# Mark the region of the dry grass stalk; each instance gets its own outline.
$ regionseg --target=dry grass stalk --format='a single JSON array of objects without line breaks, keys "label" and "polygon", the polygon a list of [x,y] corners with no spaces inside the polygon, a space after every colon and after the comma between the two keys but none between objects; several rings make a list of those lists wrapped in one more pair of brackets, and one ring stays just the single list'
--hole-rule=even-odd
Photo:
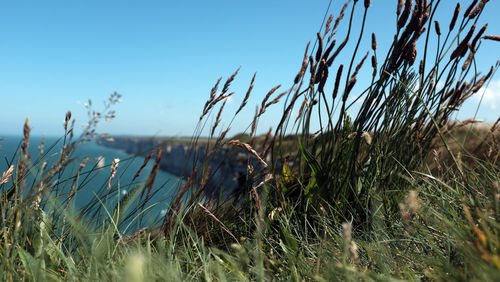
[{"label": "dry grass stalk", "polygon": [[500,41],[500,36],[498,35],[485,35],[483,38],[487,40],[489,40]]},{"label": "dry grass stalk", "polygon": [[[302,86],[303,82],[302,80],[296,88],[295,87],[295,92],[289,104],[286,108],[277,127],[275,136],[279,134],[278,133],[282,128],[285,123],[285,122],[290,116],[292,110],[295,105],[295,103],[300,95],[299,96],[299,92]],[[274,137],[273,140],[268,148],[269,150],[274,143]]]},{"label": "dry grass stalk", "polygon": [[317,64],[314,60],[312,56],[309,56],[309,70],[311,77],[310,81],[313,83],[315,82],[315,72]]},{"label": "dry grass stalk", "polygon": [[66,114],[65,118],[64,127],[65,133],[67,130],[69,121],[71,118],[71,113],[69,110]]},{"label": "dry grass stalk", "polygon": [[472,124],[482,123],[485,121],[481,120],[477,120],[472,118],[468,118],[470,119],[467,119],[463,121],[459,124],[458,124],[456,128],[462,127],[467,125]]},{"label": "dry grass stalk", "polygon": [[343,95],[342,100],[344,102],[346,101],[349,95],[357,81],[357,78],[353,76],[352,76],[347,85]]},{"label": "dry grass stalk", "polygon": [[219,77],[217,80],[217,81],[213,88],[211,89],[210,94],[210,99],[214,99],[215,97],[215,93],[217,92],[218,86],[219,85],[222,78],[223,77]]},{"label": "dry grass stalk", "polygon": [[398,3],[396,13],[399,16],[400,15],[404,4],[404,0],[398,0]]},{"label": "dry grass stalk", "polygon": [[[70,163],[75,160],[72,158],[67,158],[70,152],[71,152],[76,148],[76,144],[72,144],[68,149],[63,151],[60,158],[52,165],[50,170],[46,173],[43,179],[39,182],[38,187],[38,191],[35,195],[35,198],[39,198],[42,193],[47,189],[45,188],[50,188],[57,184],[58,178],[49,185],[47,185],[54,175],[55,175],[61,171]],[[44,162],[42,166],[41,171],[45,170],[46,162]]]},{"label": "dry grass stalk", "polygon": [[251,127],[251,131],[250,136],[254,136],[254,135],[256,132],[257,124],[258,120],[259,106],[256,106],[256,108],[254,116]]},{"label": "dry grass stalk", "polygon": [[334,28],[333,26],[332,32],[332,36],[333,34],[333,33],[337,28],[341,20],[344,18],[346,9],[347,9],[348,5],[351,0],[348,0],[343,6],[339,15],[335,21]]},{"label": "dry grass stalk", "polygon": [[452,88],[443,98],[447,99],[448,98],[449,98],[448,105],[453,106],[451,107],[456,107],[458,106],[458,102],[461,95],[461,94],[458,89]]},{"label": "dry grass stalk", "polygon": [[476,35],[472,41],[470,47],[471,51],[475,52],[476,51],[476,47],[477,43],[488,27],[488,24],[485,24]]},{"label": "dry grass stalk", "polygon": [[273,127],[270,127],[266,135],[263,143],[262,144],[260,155],[264,158],[266,157],[265,152],[267,151],[266,148],[268,142],[271,136],[272,128]]},{"label": "dry grass stalk", "polygon": [[257,185],[252,188],[252,193],[253,193],[256,200],[257,209],[261,212],[261,203],[259,195],[257,191],[257,189],[258,189],[263,186],[268,182],[273,179],[273,176],[270,174],[266,174],[264,180]]},{"label": "dry grass stalk", "polygon": [[367,52],[366,54],[360,62],[356,67],[354,73],[352,74],[353,78],[355,76],[357,76],[357,75],[365,61],[369,53]]},{"label": "dry grass stalk", "polygon": [[194,168],[187,179],[186,182],[181,189],[177,196],[175,200],[172,204],[172,207],[179,209],[182,204],[183,200],[182,199],[185,194],[188,190],[194,183],[194,180],[197,174],[197,168]]},{"label": "dry grass stalk", "polygon": [[[169,231],[173,228],[177,215],[178,215],[183,202],[183,197],[190,187],[193,185],[195,176],[197,175],[197,168],[195,167],[187,179],[185,183],[177,195],[174,201],[172,201],[170,205],[169,212],[164,216],[163,230],[164,234],[168,234]],[[190,199],[193,200],[193,198]]]},{"label": "dry grass stalk", "polygon": [[200,203],[198,203],[198,206],[206,213],[218,223],[220,224],[222,229],[232,237],[238,244],[238,245],[240,244],[238,240],[224,224],[212,213],[205,207]]},{"label": "dry grass stalk", "polygon": [[417,40],[415,40],[410,43],[409,47],[405,52],[405,58],[404,58],[408,63],[410,66],[413,65],[416,59],[417,54],[416,45]]},{"label": "dry grass stalk", "polygon": [[450,22],[449,29],[450,31],[453,30],[456,24],[461,7],[460,3],[456,3],[458,4],[456,5],[452,19]]},{"label": "dry grass stalk", "polygon": [[357,75],[368,55],[368,51],[366,54],[360,62],[356,67],[348,83],[344,92],[343,98],[343,102],[345,102],[346,101],[349,94],[356,83],[357,81]]},{"label": "dry grass stalk", "polygon": [[202,120],[205,115],[210,111],[211,107],[213,107],[213,103],[215,99],[215,95],[217,91],[218,87],[219,84],[222,78],[220,77],[219,77],[216,83],[210,92],[210,97],[205,104],[204,107],[202,114],[200,117],[200,120]]},{"label": "dry grass stalk", "polygon": [[[331,28],[331,24],[333,20],[333,16],[334,15],[330,14],[328,19],[327,19],[325,28],[324,35],[325,36],[331,31],[330,26]],[[329,42],[329,41],[330,40],[326,41]]]},{"label": "dry grass stalk", "polygon": [[[322,56],[322,61],[323,59],[325,60],[325,64],[326,64],[326,60],[327,60],[330,53],[333,49],[336,43],[336,40],[333,40],[330,44],[325,51]],[[327,67],[326,69],[328,69]]]},{"label": "dry grass stalk", "polygon": [[285,92],[280,93],[276,98],[266,104],[265,107],[266,109],[270,106],[274,104],[277,104],[284,95],[288,93],[288,91],[283,91]]},{"label": "dry grass stalk", "polygon": [[462,67],[462,70],[465,71],[469,66],[472,61],[472,60],[474,57],[475,53],[472,46],[469,48],[471,49],[467,58],[464,63]]},{"label": "dry grass stalk", "polygon": [[137,238],[143,234],[145,234],[149,227],[144,227],[137,231],[133,233],[133,234],[123,238],[124,243],[127,243]]},{"label": "dry grass stalk", "polygon": [[214,126],[212,127],[211,136],[213,136],[217,127],[221,121],[220,117],[227,101],[227,99],[225,99],[218,112]]},{"label": "dry grass stalk", "polygon": [[216,104],[223,100],[225,100],[230,97],[234,94],[234,92],[227,94],[226,93],[229,88],[229,86],[240,69],[238,68],[227,80],[219,96],[215,97],[215,94],[217,91],[218,86],[220,82],[221,78],[218,79],[217,82],[210,92],[210,97],[203,107],[203,111],[200,117],[201,121],[210,111]]},{"label": "dry grass stalk", "polygon": [[[205,190],[206,182],[207,184],[210,174],[211,170],[211,166],[208,166],[207,168],[203,170],[202,178],[199,186],[195,193],[191,196],[187,204],[189,206],[191,206],[193,202],[200,198],[200,197]],[[213,193],[217,192],[214,189]]]},{"label": "dry grass stalk", "polygon": [[439,153],[436,149],[432,149],[432,152],[434,156],[434,160],[437,166],[438,170],[440,173],[440,175],[443,175],[444,171],[444,170],[439,160],[440,160],[440,151]]},{"label": "dry grass stalk", "polygon": [[317,35],[318,43],[318,47],[315,58],[316,62],[319,62],[322,54],[323,46],[323,40],[322,36],[320,32],[318,32]]},{"label": "dry grass stalk", "polygon": [[161,160],[163,153],[163,147],[164,146],[160,145],[157,150],[156,155],[155,162],[147,181],[141,194],[141,198],[143,196],[146,189],[147,189],[146,197],[144,202],[143,207],[148,200],[149,200],[150,196],[159,168]]},{"label": "dry grass stalk", "polygon": [[204,116],[207,115],[214,106],[221,101],[228,99],[230,97],[236,93],[232,92],[228,94],[221,94],[214,99],[210,99],[210,100],[206,102],[202,115],[200,116],[200,120],[203,119]]},{"label": "dry grass stalk", "polygon": [[39,156],[41,157],[43,155],[44,151],[45,136],[44,138],[43,136],[39,146],[38,147]]},{"label": "dry grass stalk", "polygon": [[485,5],[489,0],[481,0],[481,2],[471,11],[469,15],[469,19],[472,19],[476,17],[483,9]]},{"label": "dry grass stalk", "polygon": [[304,99],[302,103],[300,109],[299,107],[299,111],[294,123],[296,124],[297,122],[302,116],[303,111],[307,104],[307,99]]},{"label": "dry grass stalk", "polygon": [[315,83],[319,83],[318,87],[318,91],[321,93],[323,93],[324,87],[326,83],[326,81],[328,77],[329,72],[327,67],[326,66],[326,60],[323,58],[322,57],[318,70],[318,75],[316,78],[316,79]]},{"label": "dry grass stalk", "polygon": [[86,163],[91,159],[88,157],[86,157],[81,163],[80,165],[77,173],[77,177],[74,177],[70,190],[68,194],[67,203],[69,203],[69,202],[73,196],[74,189],[79,176],[86,165]]},{"label": "dry grass stalk", "polygon": [[230,129],[229,127],[221,133],[217,139],[214,146],[216,147],[225,137]]},{"label": "dry grass stalk", "polygon": [[281,87],[281,85],[278,85],[274,87],[267,93],[262,102],[261,105],[259,113],[257,117],[259,117],[263,114],[265,113],[266,107],[267,102],[270,97],[277,89]]},{"label": "dry grass stalk", "polygon": [[372,33],[372,49],[374,52],[377,48],[377,42],[375,33]]},{"label": "dry grass stalk", "polygon": [[247,103],[251,92],[254,86],[254,82],[256,77],[256,73],[255,72],[251,80],[250,85],[247,91],[242,103],[238,109],[235,114],[236,115],[245,107]]},{"label": "dry grass stalk", "polygon": [[332,93],[332,99],[335,100],[335,99],[338,94],[339,87],[342,74],[343,70],[343,64],[341,64],[338,69],[337,71],[336,78],[334,86],[334,89]]},{"label": "dry grass stalk", "polygon": [[500,116],[490,128],[489,131],[493,133],[494,132],[498,129],[498,125],[500,124]]},{"label": "dry grass stalk", "polygon": [[221,94],[218,96],[223,96],[227,91],[228,90],[231,83],[232,82],[239,71],[241,67],[239,67],[226,81],[223,87]]},{"label": "dry grass stalk", "polygon": [[27,156],[28,154],[29,145],[30,133],[31,129],[30,126],[30,122],[29,117],[27,117],[23,128],[23,134],[22,151],[24,156]]},{"label": "dry grass stalk", "polygon": [[111,187],[111,183],[114,178],[115,178],[117,171],[118,165],[120,160],[119,158],[115,158],[112,163],[110,169],[111,174],[109,179],[108,182],[107,191],[109,191]]},{"label": "dry grass stalk", "polygon": [[[341,20],[344,18],[346,9],[347,9],[348,5],[351,0],[349,0],[345,2],[340,12],[338,17],[336,19],[333,27],[327,40],[327,42],[330,42],[333,37],[336,33],[337,28]],[[326,36],[326,33],[325,34]]]},{"label": "dry grass stalk", "polygon": [[452,53],[450,57],[450,60],[452,60],[458,57],[463,57],[467,51],[468,49],[468,43],[472,36],[474,32],[476,26],[474,23],[471,27],[471,28],[467,34],[464,38]]},{"label": "dry grass stalk", "polygon": [[231,140],[227,143],[241,148],[242,148],[246,150],[257,159],[260,163],[264,165],[264,167],[268,167],[267,163],[262,159],[259,155],[249,144],[242,142],[238,140]]},{"label": "dry grass stalk", "polygon": [[464,18],[468,17],[473,8],[476,6],[478,0],[473,0],[470,4],[465,11],[464,16]]},{"label": "dry grass stalk", "polygon": [[432,79],[427,90],[427,94],[429,95],[430,94],[434,91],[435,83],[434,79],[433,81]]},{"label": "dry grass stalk", "polygon": [[72,140],[74,136],[74,129],[75,121],[77,120],[73,119],[71,125],[69,132],[70,136],[70,140]]},{"label": "dry grass stalk", "polygon": [[405,26],[406,23],[409,17],[412,10],[413,2],[413,0],[406,0],[404,5],[404,9],[400,16],[398,20],[397,25],[399,29]]},{"label": "dry grass stalk", "polygon": [[29,148],[30,130],[31,132],[29,116],[28,118],[27,116],[23,129],[23,138],[21,148],[22,153],[21,157],[22,157],[19,163],[17,171],[18,175],[17,176],[18,181],[21,180],[19,191],[23,191],[24,188],[26,184],[25,174],[29,163],[30,155],[28,150]]},{"label": "dry grass stalk", "polygon": [[145,158],[143,163],[134,176],[132,180],[132,182],[138,177],[139,177],[142,171],[147,164],[151,158],[155,150],[155,148],[152,148],[152,149]]},{"label": "dry grass stalk", "polygon": [[2,185],[8,182],[8,180],[12,175],[14,168],[14,167],[12,164],[8,169],[7,171],[3,172],[1,177],[0,180],[0,185]]},{"label": "dry grass stalk", "polygon": [[489,78],[493,73],[494,68],[492,67],[491,66],[489,73],[484,76],[471,88],[471,92],[473,93],[477,93],[482,87],[484,84]]},{"label": "dry grass stalk", "polygon": [[439,36],[441,35],[441,31],[440,27],[439,22],[440,21],[436,20],[434,22],[435,24],[434,25],[436,34]]},{"label": "dry grass stalk", "polygon": [[305,50],[302,64],[298,74],[296,76],[294,80],[294,83],[297,84],[303,76],[304,75],[308,65],[308,59],[307,61],[308,53],[308,49],[310,45],[310,42],[308,42],[306,46],[306,50]]},{"label": "dry grass stalk", "polygon": [[201,182],[199,191],[202,191],[204,188],[206,184],[211,171],[211,166],[209,165],[206,170],[204,170]]}]

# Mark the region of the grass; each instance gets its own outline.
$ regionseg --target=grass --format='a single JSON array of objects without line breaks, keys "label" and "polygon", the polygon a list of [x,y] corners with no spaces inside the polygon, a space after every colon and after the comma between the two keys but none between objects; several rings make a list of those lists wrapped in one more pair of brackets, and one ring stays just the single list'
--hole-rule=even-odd
[{"label": "grass", "polygon": [[[81,187],[80,178],[92,175],[96,168],[85,169],[87,163],[74,164],[73,152],[80,144],[95,137],[95,126],[103,118],[110,119],[115,115],[111,108],[119,99],[119,94],[112,94],[102,113],[96,113],[89,102],[89,124],[80,137],[73,137],[71,113],[66,114],[64,137],[59,140],[62,150],[51,163],[46,160],[54,145],[36,159],[30,159],[30,127],[27,119],[18,152],[1,176],[1,216],[0,273],[2,280],[118,280],[135,281],[158,280],[315,280],[319,281],[354,280],[462,280],[496,281],[500,279],[500,167],[498,163],[498,122],[485,128],[471,127],[473,120],[451,123],[454,111],[491,79],[499,63],[481,76],[474,67],[474,56],[479,50],[485,29],[476,30],[475,25],[488,1],[475,1],[463,11],[457,8],[446,32],[433,18],[441,1],[399,1],[394,41],[385,56],[377,53],[376,34],[371,35],[372,49],[361,58],[359,44],[366,37],[365,30],[370,1],[348,1],[337,18],[330,16],[312,49],[308,44],[298,73],[289,89],[281,92],[281,86],[274,87],[265,96],[246,132],[227,139],[232,122],[221,129],[221,116],[237,71],[222,84],[220,78],[212,89],[190,143],[192,147],[205,146],[203,159],[194,155],[195,169],[177,187],[178,191],[160,225],[135,228],[143,213],[153,205],[147,199],[160,188],[154,185],[155,168],[144,181],[135,182],[126,197],[120,198],[120,186],[111,180],[115,176],[111,167],[110,178],[84,207],[76,209],[75,196],[91,188]],[[210,167],[208,160],[219,152],[230,155],[239,152],[246,154],[248,167],[245,183],[233,193],[224,197],[207,191],[224,191],[212,179],[215,174],[225,174],[218,166]],[[259,121],[268,108],[282,101],[283,113],[274,130],[263,136],[256,136]],[[351,117],[352,96],[370,53],[372,79],[357,98],[361,108]],[[234,119],[246,105],[252,92],[255,76]],[[159,162],[162,150],[160,145],[145,160]],[[363,14],[361,30],[353,30],[351,22]],[[346,21],[346,37],[336,34],[338,26]],[[352,55],[346,63],[336,61],[341,52]],[[76,167],[73,176],[65,178],[72,166]],[[353,38],[355,48],[344,49]],[[201,133],[209,131],[209,137],[201,138]],[[319,131],[312,131],[318,121]],[[215,123],[207,123],[214,116]]]}]

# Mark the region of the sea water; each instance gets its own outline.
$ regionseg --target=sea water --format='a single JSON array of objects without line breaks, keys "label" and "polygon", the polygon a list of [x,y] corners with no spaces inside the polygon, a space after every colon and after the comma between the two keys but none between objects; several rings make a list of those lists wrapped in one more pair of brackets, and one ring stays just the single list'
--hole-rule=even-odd
[{"label": "sea water", "polygon": [[[89,203],[93,203],[97,206],[104,206],[108,209],[114,208],[119,200],[127,196],[130,190],[139,184],[141,192],[154,166],[154,156],[143,169],[140,176],[132,183],[132,179],[144,162],[144,157],[128,154],[123,151],[98,145],[96,141],[92,141],[85,143],[80,143],[70,157],[75,159],[66,168],[59,178],[61,181],[52,189],[60,189],[60,201],[66,198],[64,192],[67,194],[74,181],[75,189],[80,189],[76,195],[74,208],[78,211]],[[153,194],[144,207],[145,209],[137,219],[138,223],[134,222],[135,228],[159,224],[168,209],[168,205],[174,192],[181,184],[178,177],[162,171],[158,171],[154,183]],[[46,137],[31,137],[29,144],[29,152],[31,156],[31,172],[26,181],[25,189],[29,189],[35,181],[36,173],[40,171],[43,162],[48,162],[45,171],[49,170],[52,164],[60,158],[62,146],[64,142],[63,138]],[[0,174],[7,170],[11,164],[16,164],[22,138],[18,136],[0,136]],[[111,193],[107,193],[111,171],[110,166],[114,159],[120,159],[116,175],[111,182]],[[130,204],[130,210],[143,205],[147,192],[146,190],[141,198],[139,193]],[[86,157],[90,158],[77,180],[74,180],[81,163]],[[44,143],[42,157],[40,158],[39,149],[42,139]],[[3,190],[11,186],[10,179],[8,184],[3,186]]]}]

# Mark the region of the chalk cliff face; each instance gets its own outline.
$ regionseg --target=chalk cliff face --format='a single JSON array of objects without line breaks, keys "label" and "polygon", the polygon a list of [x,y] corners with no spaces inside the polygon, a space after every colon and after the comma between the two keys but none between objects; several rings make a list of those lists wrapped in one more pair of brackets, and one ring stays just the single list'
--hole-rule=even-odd
[{"label": "chalk cliff face", "polygon": [[[98,140],[98,144],[108,147],[123,150],[129,154],[135,154],[144,156],[148,154],[152,148],[160,144],[163,146],[163,153],[159,168],[164,171],[180,177],[188,177],[196,165],[199,172],[205,160],[205,155],[206,145],[200,144],[193,148],[188,147],[189,141],[170,139],[165,139],[126,137],[115,137],[113,138],[102,138]],[[208,159],[208,166],[210,166],[210,178],[209,189],[213,192],[218,190],[223,187],[226,194],[244,185],[247,168],[248,154],[244,151],[236,148],[232,147],[224,147],[212,154]]]}]

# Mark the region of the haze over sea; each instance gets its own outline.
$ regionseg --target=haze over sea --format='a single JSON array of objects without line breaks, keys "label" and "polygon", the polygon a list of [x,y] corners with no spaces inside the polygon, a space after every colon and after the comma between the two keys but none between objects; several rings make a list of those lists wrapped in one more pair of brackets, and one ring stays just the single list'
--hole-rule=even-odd
[{"label": "haze over sea", "polygon": [[[115,158],[120,159],[116,176],[112,182],[113,187],[119,184],[120,198],[126,196],[130,190],[138,184],[143,186],[153,167],[151,160],[144,168],[140,176],[132,183],[132,179],[144,161],[144,157],[131,155],[120,150],[99,146],[95,140],[87,143],[80,144],[71,156],[76,159],[66,168],[57,190],[68,193],[80,164],[86,157],[90,158],[82,172],[75,187],[78,187],[79,191],[76,195],[77,208],[81,208],[89,202],[95,200],[97,195],[105,203],[105,195],[110,175],[110,166]],[[171,193],[179,182],[178,177],[159,170],[155,180],[155,191],[158,187],[158,193],[154,194],[148,203],[153,206],[145,212],[141,225],[145,226],[160,219],[167,208]],[[43,160],[39,162],[39,147],[43,137],[31,137],[29,151],[35,172],[41,167],[43,162],[47,161],[47,170],[60,156],[63,140],[59,138],[51,137],[44,138]],[[0,139],[0,171],[6,171],[10,164],[16,164],[17,160],[16,150],[20,149],[21,136],[3,135]],[[109,205],[115,204],[118,198],[117,192],[108,196]],[[27,179],[25,189],[30,190],[33,177]],[[99,158],[104,159],[104,166],[99,169]],[[133,203],[138,203],[140,197],[136,197]]]}]

